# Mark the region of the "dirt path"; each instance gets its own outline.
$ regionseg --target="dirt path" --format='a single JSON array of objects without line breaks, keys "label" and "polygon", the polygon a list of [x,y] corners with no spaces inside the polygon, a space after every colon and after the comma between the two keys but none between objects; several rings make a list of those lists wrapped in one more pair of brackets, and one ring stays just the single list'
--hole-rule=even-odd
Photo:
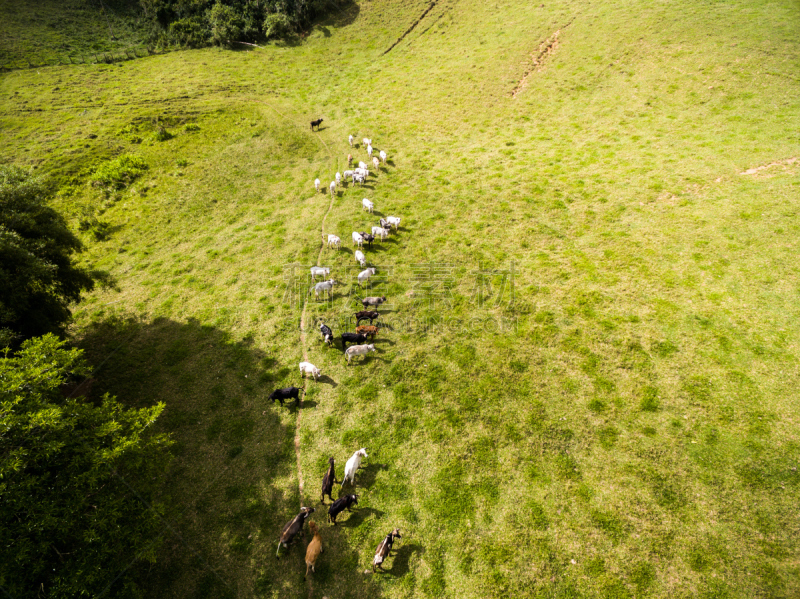
[{"label": "dirt path", "polygon": [[406,37],[410,33],[411,33],[422,20],[437,4],[438,0],[433,0],[429,6],[413,24],[381,55],[386,55]]},{"label": "dirt path", "polygon": [[[302,418],[302,395],[298,400],[298,407],[294,440],[294,445],[296,456],[300,507],[303,507],[304,482],[301,465],[300,433]],[[300,340],[302,351],[303,361],[308,361],[306,330],[307,296],[303,293],[303,309],[300,322]],[[316,264],[320,266],[320,258],[325,247],[324,238],[324,228],[327,217],[333,207],[334,196],[331,196],[329,205],[323,217],[321,225],[321,241]],[[300,127],[301,125],[285,115],[270,104],[260,99],[257,102],[266,106],[288,121]],[[328,146],[317,131],[316,136],[333,162],[334,156]],[[306,382],[304,378],[303,390],[305,395]],[[330,168],[336,169],[333,163]]]}]

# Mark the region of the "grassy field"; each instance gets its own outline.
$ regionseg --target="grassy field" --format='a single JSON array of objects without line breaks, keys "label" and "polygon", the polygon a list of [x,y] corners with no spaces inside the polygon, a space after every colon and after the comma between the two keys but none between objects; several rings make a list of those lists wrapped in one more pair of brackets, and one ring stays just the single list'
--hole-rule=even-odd
[{"label": "grassy field", "polygon": [[38,0],[32,3],[21,0],[4,0],[0,25],[0,68],[24,68],[31,65],[53,64],[75,62],[97,62],[104,53],[111,53],[141,48],[149,27],[142,17],[138,2],[134,0]]},{"label": "grassy field", "polygon": [[[300,44],[235,51],[213,49],[180,52],[112,65],[86,65],[11,72],[0,76],[0,160],[34,167],[51,178],[56,203],[84,233],[86,263],[113,273],[118,288],[94,292],[77,307],[72,335],[96,367],[97,387],[133,405],[167,403],[160,426],[176,439],[176,457],[162,487],[171,506],[157,565],[135,573],[151,597],[795,597],[800,595],[800,494],[799,319],[800,105],[797,90],[800,10],[795,2],[498,2],[441,0],[386,54],[431,4],[408,0],[361,3],[318,24]],[[365,252],[379,274],[369,294],[389,297],[374,355],[348,366],[339,349],[323,346],[315,322],[324,318],[339,336],[359,294],[349,233],[377,224],[378,215],[402,216],[400,231]],[[362,446],[369,455],[356,478],[359,507],[329,527],[317,494],[330,455],[341,477],[346,458]],[[364,188],[341,188],[335,198],[313,191],[314,177],[328,183],[351,151],[350,133],[388,151],[389,160]],[[280,529],[302,505],[315,506],[325,548],[314,575],[303,581],[305,544],[297,543],[279,562],[274,556]],[[298,409],[268,402],[272,389],[301,383],[296,364],[306,357],[324,371]],[[331,302],[315,301],[304,273],[320,260],[342,283]],[[376,544],[395,526],[403,532],[384,575],[367,574]],[[100,182],[98,173],[120,171],[120,156],[135,156],[147,166],[118,187]],[[321,250],[321,232],[340,235],[342,251]],[[375,201],[375,217],[360,210],[363,196]],[[324,117],[320,133],[309,132],[308,120]],[[537,60],[543,42],[556,39],[550,51]]]}]

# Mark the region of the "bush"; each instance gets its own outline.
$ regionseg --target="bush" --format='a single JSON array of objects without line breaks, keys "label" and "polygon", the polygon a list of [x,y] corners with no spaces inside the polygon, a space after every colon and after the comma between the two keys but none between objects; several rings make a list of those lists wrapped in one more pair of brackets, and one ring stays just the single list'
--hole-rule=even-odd
[{"label": "bush", "polygon": [[208,24],[198,15],[193,17],[183,18],[170,23],[168,30],[171,35],[179,44],[191,47],[201,47],[207,44],[211,36]]},{"label": "bush", "polygon": [[130,155],[123,155],[119,157],[104,163],[97,167],[90,177],[90,179],[95,185],[113,189],[122,189],[131,183],[148,168],[144,160],[136,156]]},{"label": "bush", "polygon": [[268,15],[264,22],[264,34],[267,39],[278,39],[287,36],[292,30],[291,24],[287,16],[281,13]]},{"label": "bush", "polygon": [[47,205],[44,181],[19,167],[0,166],[0,282],[0,335],[5,346],[12,337],[25,338],[51,332],[61,332],[71,317],[69,305],[80,300],[81,293],[92,289],[96,281],[101,281],[106,277],[103,273],[81,269],[75,265],[73,255],[83,251],[82,243],[69,229],[63,216]]},{"label": "bush", "polygon": [[168,466],[170,440],[163,434],[151,434],[152,425],[163,409],[163,404],[141,409],[127,408],[108,395],[93,403],[82,397],[65,397],[60,388],[74,376],[82,378],[91,374],[78,349],[64,349],[64,343],[52,335],[27,340],[15,357],[0,354],[0,456],[0,526],[5,540],[0,545],[0,584],[9,597],[35,597],[45,588],[48,597],[98,597],[106,593],[114,597],[140,597],[131,573],[135,562],[154,562],[164,507],[155,500],[157,478]]},{"label": "bush", "polygon": [[240,14],[232,7],[217,2],[207,13],[207,19],[210,26],[211,38],[214,43],[221,45],[229,45],[233,42],[241,40],[243,34],[244,22]]}]

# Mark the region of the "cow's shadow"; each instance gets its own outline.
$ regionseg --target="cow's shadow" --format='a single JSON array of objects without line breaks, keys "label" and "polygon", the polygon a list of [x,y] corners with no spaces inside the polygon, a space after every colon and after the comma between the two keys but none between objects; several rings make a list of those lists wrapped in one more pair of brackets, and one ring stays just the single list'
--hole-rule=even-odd
[{"label": "cow's shadow", "polygon": [[356,474],[356,479],[360,487],[365,488],[369,488],[373,486],[377,477],[378,472],[388,470],[389,466],[387,464],[371,463],[360,468]]},{"label": "cow's shadow", "polygon": [[332,388],[336,388],[338,385],[334,379],[327,375],[321,375],[318,380],[317,382],[319,383],[326,384],[330,385]]},{"label": "cow's shadow", "polygon": [[401,577],[409,573],[410,569],[410,559],[415,553],[421,555],[425,553],[424,549],[421,545],[415,544],[403,544],[396,552],[393,558],[392,567],[388,570],[384,570],[384,573],[388,574],[394,577]]}]

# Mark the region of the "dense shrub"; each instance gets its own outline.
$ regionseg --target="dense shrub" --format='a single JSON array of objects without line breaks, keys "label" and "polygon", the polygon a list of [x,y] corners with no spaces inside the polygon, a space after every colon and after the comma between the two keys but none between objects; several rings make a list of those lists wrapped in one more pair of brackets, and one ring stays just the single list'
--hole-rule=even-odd
[{"label": "dense shrub", "polygon": [[132,182],[147,169],[146,163],[140,157],[129,155],[123,155],[104,163],[97,167],[90,177],[90,180],[96,185],[103,187],[115,189],[122,189]]},{"label": "dense shrub", "polygon": [[167,37],[166,41],[194,47],[210,44],[227,45],[236,42],[255,42],[266,39],[278,39],[287,38],[310,24],[312,20],[332,9],[340,10],[342,5],[353,0],[191,0],[139,0],[147,18],[160,27],[162,37]]},{"label": "dense shrub", "polygon": [[47,205],[45,182],[19,167],[0,166],[0,346],[9,345],[14,338],[25,338],[63,330],[71,316],[69,305],[79,300],[82,292],[92,289],[96,281],[104,281],[103,273],[85,270],[75,264],[74,255],[82,251],[83,247],[80,241],[69,229],[63,216]]},{"label": "dense shrub", "polygon": [[168,437],[150,432],[154,422],[163,409],[163,404],[141,409],[127,408],[107,394],[93,403],[84,397],[65,397],[62,388],[73,376],[85,377],[91,374],[78,349],[66,349],[54,335],[26,340],[16,356],[0,355],[0,524],[4,540],[0,545],[0,586],[9,597],[43,597],[60,598],[108,596],[130,598],[142,597],[129,573],[136,562],[154,562],[164,512],[155,495],[158,477],[168,465]]}]

